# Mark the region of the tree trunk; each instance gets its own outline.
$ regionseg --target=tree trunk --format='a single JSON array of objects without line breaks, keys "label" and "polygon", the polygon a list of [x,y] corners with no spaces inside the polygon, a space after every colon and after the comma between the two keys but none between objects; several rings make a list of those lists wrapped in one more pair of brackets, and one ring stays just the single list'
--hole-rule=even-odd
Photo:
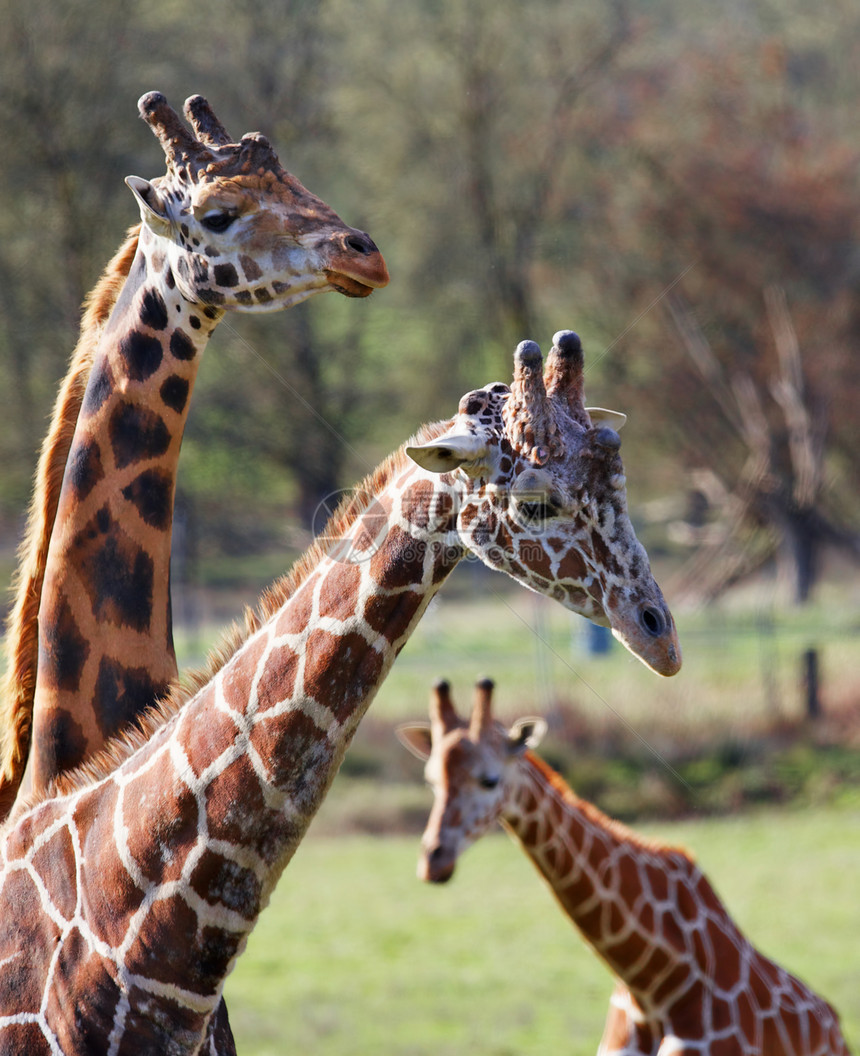
[{"label": "tree trunk", "polygon": [[818,558],[818,540],[813,517],[808,510],[790,511],[784,520],[782,533],[783,537],[782,547],[786,569],[790,576],[793,587],[793,597],[796,604],[804,604],[809,601],[817,578]]}]

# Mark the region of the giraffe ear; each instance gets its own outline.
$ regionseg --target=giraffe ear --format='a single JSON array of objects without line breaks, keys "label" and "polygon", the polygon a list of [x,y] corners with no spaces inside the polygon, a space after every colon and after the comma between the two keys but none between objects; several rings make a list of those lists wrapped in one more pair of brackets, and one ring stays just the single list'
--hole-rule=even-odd
[{"label": "giraffe ear", "polygon": [[406,454],[422,468],[433,473],[448,473],[461,466],[471,476],[480,476],[489,468],[486,459],[489,450],[485,441],[472,433],[463,433],[443,436],[426,444],[406,446]]},{"label": "giraffe ear", "polygon": [[404,747],[419,759],[425,761],[430,757],[432,744],[431,737],[431,725],[426,723],[402,724],[395,728],[395,735]]},{"label": "giraffe ear", "polygon": [[163,236],[168,236],[172,223],[153,183],[142,178],[132,175],[125,178],[125,182],[136,198],[140,211],[142,222],[156,234]]},{"label": "giraffe ear", "polygon": [[529,717],[518,720],[508,731],[508,750],[510,755],[520,755],[528,748],[536,748],[547,732],[547,723],[541,717]]},{"label": "giraffe ear", "polygon": [[599,407],[586,407],[585,409],[591,420],[594,426],[607,426],[617,432],[623,427],[627,420],[627,415],[623,413]]}]

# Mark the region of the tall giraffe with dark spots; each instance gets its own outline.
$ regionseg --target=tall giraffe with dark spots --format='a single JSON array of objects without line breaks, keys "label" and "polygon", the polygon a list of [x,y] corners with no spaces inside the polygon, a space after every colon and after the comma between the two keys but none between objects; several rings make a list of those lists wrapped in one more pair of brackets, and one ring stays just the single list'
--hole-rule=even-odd
[{"label": "tall giraffe with dark spots", "polygon": [[0,819],[9,811],[27,763],[36,792],[89,756],[166,691],[176,674],[170,611],[169,568],[176,467],[196,373],[209,336],[226,311],[267,312],[289,307],[327,289],[362,298],[388,282],[385,263],[369,236],[350,227],[282,167],[266,138],[255,132],[233,142],[202,96],[191,97],[184,106],[193,134],[157,92],[140,99],[139,111],[161,143],[167,160],[167,174],[152,181],[128,177],[142,216],[89,298],[81,334],[42,453],[7,634],[9,657],[0,718],[5,737],[0,772]]},{"label": "tall giraffe with dark spots", "polygon": [[676,673],[681,662],[674,624],[627,515],[618,436],[581,405],[581,346],[566,332],[550,353],[544,390],[539,349],[530,342],[518,348],[513,387],[497,384],[464,395],[455,419],[429,426],[368,478],[289,575],[277,583],[215,659],[213,669],[144,717],[143,727],[116,738],[98,760],[60,782],[54,796],[17,804],[0,837],[0,1051],[42,1056],[198,1054],[228,974],[325,796],[360,720],[431,600],[458,562],[469,553],[571,609],[608,623],[633,652],[662,674]]}]

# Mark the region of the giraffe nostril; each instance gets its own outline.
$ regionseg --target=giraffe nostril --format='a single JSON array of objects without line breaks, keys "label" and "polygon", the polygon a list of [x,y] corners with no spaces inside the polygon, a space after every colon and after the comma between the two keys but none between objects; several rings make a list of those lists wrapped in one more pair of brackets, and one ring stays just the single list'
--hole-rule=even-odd
[{"label": "giraffe nostril", "polygon": [[345,243],[348,248],[361,255],[369,255],[378,251],[376,245],[368,235],[362,232],[354,232],[346,238]]},{"label": "giraffe nostril", "polygon": [[646,633],[655,638],[661,636],[666,629],[667,622],[662,612],[656,608],[650,607],[645,607],[640,614],[640,623]]}]

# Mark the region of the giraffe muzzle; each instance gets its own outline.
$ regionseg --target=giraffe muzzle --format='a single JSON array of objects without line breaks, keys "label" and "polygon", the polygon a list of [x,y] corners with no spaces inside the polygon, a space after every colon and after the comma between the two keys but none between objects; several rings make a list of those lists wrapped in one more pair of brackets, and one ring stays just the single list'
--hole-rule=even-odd
[{"label": "giraffe muzzle", "polygon": [[615,599],[610,599],[604,611],[613,636],[648,667],[665,678],[675,675],[682,667],[682,653],[675,623],[667,605],[654,598],[631,605],[621,604]]},{"label": "giraffe muzzle", "polygon": [[367,233],[349,228],[332,237],[332,251],[325,275],[332,289],[346,296],[360,298],[367,297],[376,289],[386,286],[389,281],[389,273],[383,257],[375,243]]},{"label": "giraffe muzzle", "polygon": [[434,848],[425,850],[420,857],[417,872],[418,878],[425,882],[439,884],[448,882],[453,875],[455,869],[456,857],[447,852],[443,845],[437,844]]},{"label": "giraffe muzzle", "polygon": [[668,609],[654,604],[644,604],[625,618],[616,613],[611,618],[612,634],[647,666],[664,677],[674,676],[682,667],[682,653],[674,621]]}]

